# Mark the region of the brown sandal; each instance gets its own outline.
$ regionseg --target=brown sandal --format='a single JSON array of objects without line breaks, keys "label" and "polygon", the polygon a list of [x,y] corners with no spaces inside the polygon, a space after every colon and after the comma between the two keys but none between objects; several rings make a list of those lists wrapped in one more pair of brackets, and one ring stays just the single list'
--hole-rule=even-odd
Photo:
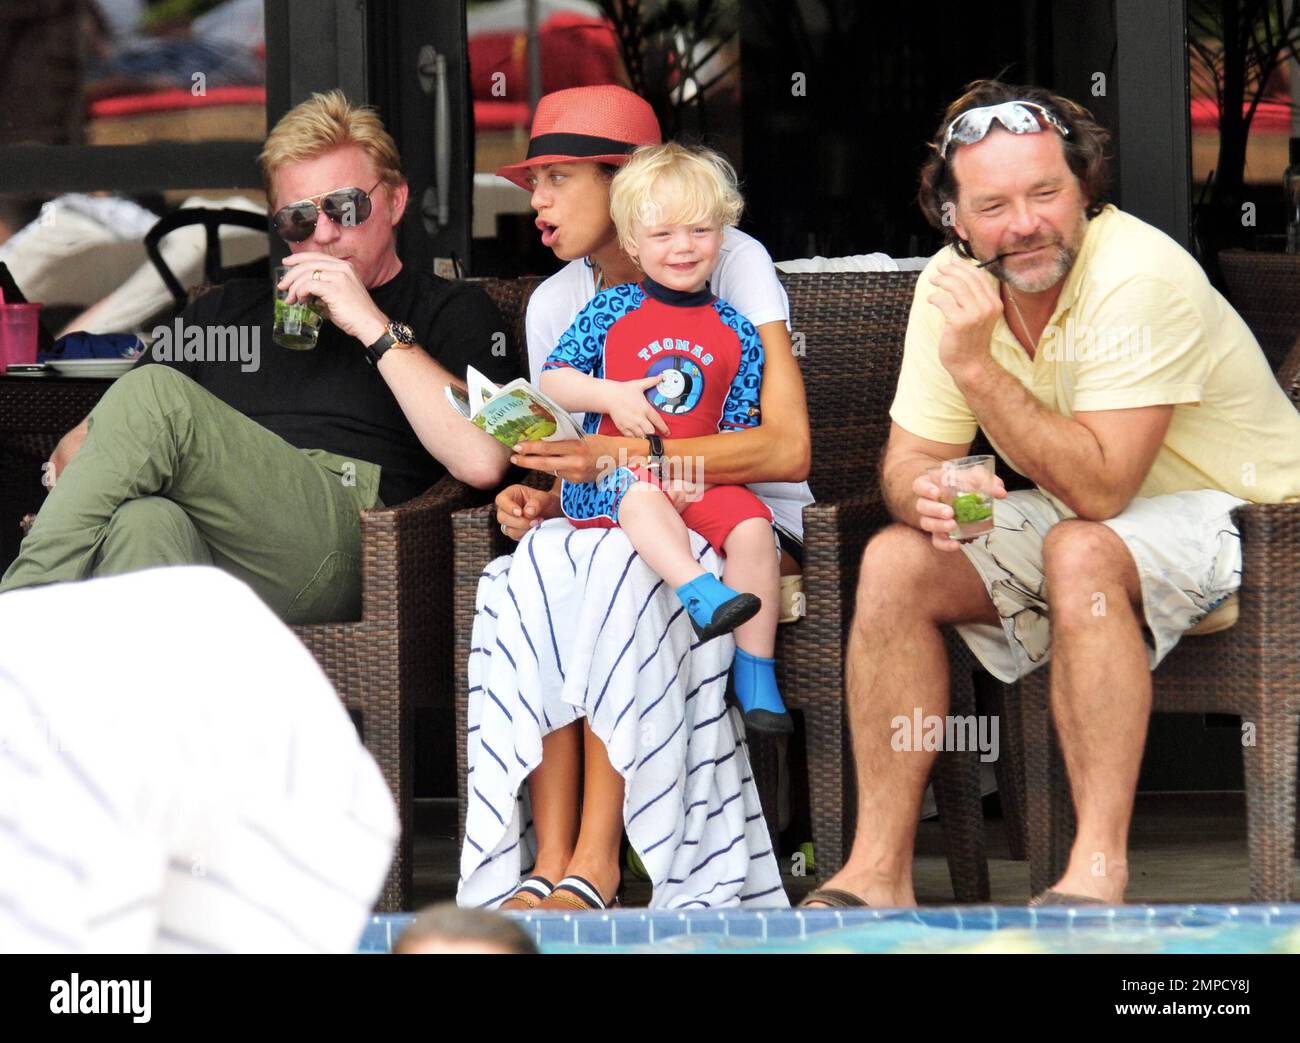
[{"label": "brown sandal", "polygon": [[514,911],[509,909],[504,909],[506,903],[514,901],[520,903],[526,911],[533,911],[554,892],[554,885],[544,877],[538,876],[532,876],[522,881],[511,895],[504,899],[498,909],[506,911]]},{"label": "brown sandal", "polygon": [[1067,893],[1049,889],[1030,899],[1028,907],[1061,907],[1084,906],[1100,906],[1109,904],[1093,897]]},{"label": "brown sandal", "polygon": [[609,903],[605,902],[596,888],[591,882],[580,876],[569,875],[556,884],[547,900],[580,911],[602,911],[621,904],[618,892]]},{"label": "brown sandal", "polygon": [[868,908],[870,904],[852,892],[833,888],[816,889],[804,897],[797,908],[810,907],[812,902],[817,902],[828,908],[836,909],[841,908]]}]

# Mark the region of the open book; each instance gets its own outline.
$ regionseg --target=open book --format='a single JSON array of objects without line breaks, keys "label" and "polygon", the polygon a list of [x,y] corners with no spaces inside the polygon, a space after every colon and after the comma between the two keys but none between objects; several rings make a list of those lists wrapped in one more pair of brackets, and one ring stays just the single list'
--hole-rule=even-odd
[{"label": "open book", "polygon": [[509,447],[528,440],[557,440],[582,438],[583,434],[566,410],[521,377],[499,388],[471,366],[466,375],[468,394],[451,385],[446,388],[447,398],[454,409],[477,426]]}]

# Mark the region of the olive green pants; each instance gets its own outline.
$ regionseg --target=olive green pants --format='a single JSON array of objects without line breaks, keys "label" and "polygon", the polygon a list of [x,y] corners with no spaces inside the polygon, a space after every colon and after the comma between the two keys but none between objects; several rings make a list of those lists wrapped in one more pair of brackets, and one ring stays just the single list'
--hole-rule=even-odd
[{"label": "olive green pants", "polygon": [[168,366],[146,364],[117,380],[90,414],[87,438],[49,494],[15,560],[0,582],[0,593],[22,587],[183,564],[212,564],[244,581],[287,623],[305,623],[358,618],[360,610],[360,510],[378,505],[379,466],[321,451],[297,449]]}]

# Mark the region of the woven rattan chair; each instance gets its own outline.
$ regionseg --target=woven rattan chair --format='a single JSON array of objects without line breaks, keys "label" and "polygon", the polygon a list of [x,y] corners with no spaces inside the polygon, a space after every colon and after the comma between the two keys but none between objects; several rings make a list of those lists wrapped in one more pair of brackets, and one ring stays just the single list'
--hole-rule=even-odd
[{"label": "woven rattan chair", "polygon": [[[425,494],[396,507],[362,512],[362,618],[358,621],[297,626],[292,628],[317,659],[350,711],[359,713],[364,742],[375,758],[398,803],[402,834],[378,907],[386,912],[412,908],[412,840],[414,749],[414,712],[417,707],[452,707],[454,687],[454,650],[448,609],[453,603],[451,513],[490,501],[492,493],[471,489],[447,475]],[[490,295],[505,320],[508,350],[516,350],[526,286],[519,280],[472,280]]]},{"label": "woven rattan chair", "polygon": [[[888,520],[877,491],[877,466],[889,429],[888,408],[894,392],[916,273],[820,273],[781,276],[790,297],[795,346],[807,387],[814,453],[810,482],[819,502],[805,510],[804,620],[779,627],[776,656],[785,701],[803,717],[817,870],[823,878],[838,870],[854,824],[853,772],[844,705],[844,642],[852,614],[859,563],[867,538]],[[955,892],[961,901],[984,900],[989,895],[976,752],[939,757],[935,781]],[[500,534],[490,508],[460,512],[455,516],[457,749],[462,829],[465,809],[468,685],[466,668],[478,578],[490,560],[514,550],[514,544]],[[769,826],[775,839],[775,754],[768,741],[751,741],[750,754]],[[953,714],[973,714],[972,664],[960,642],[950,643],[954,665]]]},{"label": "woven rattan chair", "polygon": [[42,466],[49,458],[61,437],[88,414],[109,385],[109,381],[89,380],[0,378],[0,572],[7,568],[17,554],[23,533],[21,525],[24,516],[38,512],[47,492],[42,484]]},{"label": "woven rattan chair", "polygon": [[1226,250],[1219,253],[1218,261],[1227,284],[1230,301],[1255,334],[1274,371],[1278,370],[1293,342],[1300,333],[1300,254],[1260,253],[1241,250]]},{"label": "woven rattan chair", "polygon": [[[483,503],[491,493],[471,489],[447,475],[423,494],[404,504],[361,512],[362,612],[360,620],[298,626],[291,628],[314,655],[349,710],[359,717],[364,743],[377,762],[398,804],[403,833],[379,902],[382,911],[410,909],[412,898],[412,831],[414,751],[414,712],[417,706],[452,706],[453,683],[451,629],[447,613],[452,602],[452,511]],[[62,435],[89,412],[108,383],[68,381],[39,386],[0,381],[0,432],[4,433],[0,478],[23,476],[24,482],[0,481],[0,517],[8,532],[16,533],[19,517],[40,508],[40,467]],[[517,280],[487,280],[480,282],[506,318],[508,338],[516,335],[524,287]]]},{"label": "woven rattan chair", "polygon": [[[1251,901],[1289,901],[1296,839],[1297,735],[1300,706],[1300,503],[1245,505],[1234,512],[1243,546],[1243,571],[1237,624],[1215,634],[1186,637],[1154,673],[1154,712],[1234,714],[1255,725],[1254,744],[1243,744]],[[1075,812],[1049,709],[1050,671],[1044,667],[1016,685],[1003,686],[1002,698],[1021,719],[1027,792],[1027,825],[1031,891],[1035,895],[1056,881],[1064,871],[1073,840]],[[1300,409],[1300,343],[1298,339],[1278,373],[1293,400]]]}]

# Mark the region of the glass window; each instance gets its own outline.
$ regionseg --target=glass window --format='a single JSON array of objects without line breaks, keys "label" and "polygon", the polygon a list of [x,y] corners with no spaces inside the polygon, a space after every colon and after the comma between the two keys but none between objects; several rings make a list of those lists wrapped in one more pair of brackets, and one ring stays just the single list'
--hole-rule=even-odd
[{"label": "glass window", "polygon": [[162,141],[261,140],[265,135],[265,48],[261,0],[27,0],[0,6],[0,145],[25,143],[115,145]]},{"label": "glass window", "polygon": [[[0,258],[27,299],[43,303],[42,323],[53,336],[79,329],[94,333],[149,331],[154,321],[178,306],[146,252],[144,238],[159,218],[180,208],[235,209],[265,215],[266,202],[252,158],[267,134],[264,0],[29,0],[0,5]],[[206,234],[194,224],[174,231],[159,243],[163,262],[187,290],[203,283]],[[266,231],[226,225],[220,231],[222,265],[254,264],[269,251]]]}]

